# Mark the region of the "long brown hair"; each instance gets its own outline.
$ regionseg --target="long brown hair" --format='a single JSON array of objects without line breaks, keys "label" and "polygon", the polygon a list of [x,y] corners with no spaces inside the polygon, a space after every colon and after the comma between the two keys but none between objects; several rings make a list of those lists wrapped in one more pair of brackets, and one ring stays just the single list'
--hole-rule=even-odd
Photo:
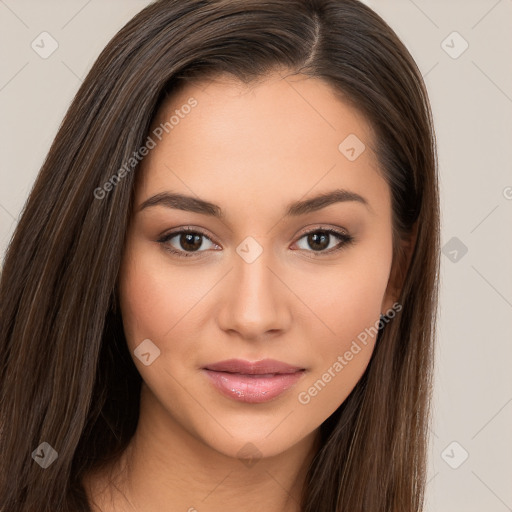
[{"label": "long brown hair", "polygon": [[[435,138],[427,92],[416,63],[393,31],[375,12],[356,0],[159,0],[143,10],[122,28],[102,52],[74,98],[33,187],[6,254],[0,284],[0,511],[91,511],[81,480],[86,473],[121,456],[137,426],[141,378],[127,350],[115,291],[132,201],[134,179],[138,166],[127,169],[112,187],[106,185],[144,144],[153,118],[162,100],[180,84],[227,72],[247,84],[279,67],[322,79],[367,117],[376,135],[376,153],[392,194],[394,241],[394,272],[401,278],[400,313],[381,330],[368,368],[348,398],[321,426],[322,444],[308,469],[300,508],[306,512],[421,511],[424,496],[430,400],[437,303],[439,215]],[[35,450],[54,448],[57,458],[44,470],[36,461]],[[408,239],[414,232],[416,240],[409,266],[399,248],[399,239]],[[99,187],[105,197],[97,199]]]}]

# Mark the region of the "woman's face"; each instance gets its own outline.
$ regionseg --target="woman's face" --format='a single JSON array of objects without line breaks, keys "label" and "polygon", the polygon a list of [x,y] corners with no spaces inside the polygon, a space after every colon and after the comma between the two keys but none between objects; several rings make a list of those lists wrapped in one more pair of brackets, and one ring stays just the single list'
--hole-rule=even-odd
[{"label": "woman's face", "polygon": [[[252,88],[227,79],[185,86],[162,107],[152,128],[148,150],[138,176],[134,206],[120,278],[120,299],[127,344],[143,380],[144,413],[160,418],[159,427],[185,432],[221,453],[235,457],[252,450],[258,456],[273,456],[306,439],[340,406],[364,372],[372,352],[380,313],[389,309],[397,297],[391,293],[392,235],[390,192],[370,148],[372,132],[362,116],[337,98],[324,82],[302,76],[283,78],[276,73]],[[245,366],[222,364],[214,369],[214,364],[233,359],[245,361]],[[268,359],[284,363],[256,366],[250,364]]]}]

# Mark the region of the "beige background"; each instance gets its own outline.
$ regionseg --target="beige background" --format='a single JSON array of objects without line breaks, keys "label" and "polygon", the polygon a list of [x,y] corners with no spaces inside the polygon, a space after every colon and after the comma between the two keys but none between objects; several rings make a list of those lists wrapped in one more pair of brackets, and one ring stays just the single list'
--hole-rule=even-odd
[{"label": "beige background", "polygon": [[[407,45],[426,78],[432,101],[439,146],[443,252],[436,384],[427,507],[428,512],[512,512],[512,380],[510,368],[512,360],[512,136],[512,0],[368,0],[368,4],[385,18]],[[98,54],[118,29],[149,2],[145,0],[76,0],[58,1],[0,0],[0,46],[2,58],[0,72],[0,255],[4,253],[24,203],[61,120],[81,82]],[[46,30],[59,46],[52,55],[44,60],[30,45]],[[45,50],[52,49],[50,36],[45,36]]]}]

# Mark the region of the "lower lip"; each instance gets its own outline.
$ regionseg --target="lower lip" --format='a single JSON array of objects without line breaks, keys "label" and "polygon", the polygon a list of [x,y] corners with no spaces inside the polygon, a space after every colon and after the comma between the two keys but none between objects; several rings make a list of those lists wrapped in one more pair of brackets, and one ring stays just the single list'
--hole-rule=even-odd
[{"label": "lower lip", "polygon": [[226,396],[235,400],[248,403],[260,403],[269,401],[275,398],[294,385],[304,374],[304,370],[288,374],[276,374],[272,376],[248,375],[216,371],[204,369],[202,370],[218,390]]}]

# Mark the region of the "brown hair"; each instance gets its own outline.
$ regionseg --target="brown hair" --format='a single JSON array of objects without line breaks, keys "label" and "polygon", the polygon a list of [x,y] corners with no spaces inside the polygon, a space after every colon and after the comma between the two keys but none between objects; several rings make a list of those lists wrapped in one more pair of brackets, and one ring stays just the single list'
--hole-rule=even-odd
[{"label": "brown hair", "polygon": [[[141,378],[127,350],[115,291],[131,206],[136,169],[127,172],[101,200],[94,195],[144,143],[152,121],[163,98],[181,83],[225,72],[248,84],[280,67],[322,79],[367,117],[376,135],[375,151],[392,194],[394,241],[394,273],[404,281],[399,298],[403,310],[381,331],[368,368],[348,398],[321,426],[322,445],[309,467],[300,508],[306,512],[361,511],[421,511],[424,493],[429,414],[436,316],[439,242],[439,213],[435,138],[427,93],[417,65],[391,28],[373,11],[356,0],[160,0],[146,7],[115,36],[100,55],[71,104],[31,192],[7,252],[0,283],[0,511],[90,511],[81,478],[91,469],[119,458],[137,427]],[[45,441],[59,453],[57,459],[44,471],[32,458],[32,452]],[[416,235],[415,244],[408,268],[397,241]]]}]

